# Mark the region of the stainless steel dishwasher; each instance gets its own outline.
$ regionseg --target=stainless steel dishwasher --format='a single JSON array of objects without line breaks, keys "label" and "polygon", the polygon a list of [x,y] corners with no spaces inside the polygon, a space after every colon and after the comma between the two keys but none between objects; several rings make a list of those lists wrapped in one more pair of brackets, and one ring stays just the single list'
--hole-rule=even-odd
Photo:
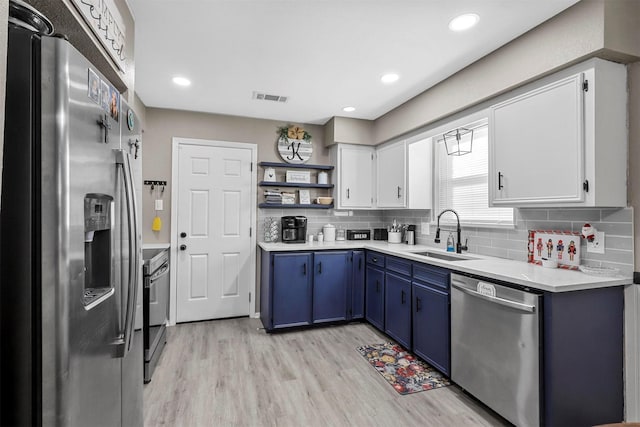
[{"label": "stainless steel dishwasher", "polygon": [[523,291],[476,278],[451,274],[451,377],[453,381],[512,423],[518,426],[537,426],[541,425],[540,350],[541,294]]}]

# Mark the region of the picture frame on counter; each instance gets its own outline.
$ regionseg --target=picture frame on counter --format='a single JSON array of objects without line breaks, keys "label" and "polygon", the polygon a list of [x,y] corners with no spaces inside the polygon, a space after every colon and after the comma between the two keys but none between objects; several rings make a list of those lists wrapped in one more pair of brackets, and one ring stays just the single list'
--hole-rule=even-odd
[{"label": "picture frame on counter", "polygon": [[286,170],[286,183],[296,183],[311,184],[311,175],[310,171],[290,170]]},{"label": "picture frame on counter", "polygon": [[310,193],[310,191],[308,190],[299,190],[299,203],[302,204],[311,204]]}]

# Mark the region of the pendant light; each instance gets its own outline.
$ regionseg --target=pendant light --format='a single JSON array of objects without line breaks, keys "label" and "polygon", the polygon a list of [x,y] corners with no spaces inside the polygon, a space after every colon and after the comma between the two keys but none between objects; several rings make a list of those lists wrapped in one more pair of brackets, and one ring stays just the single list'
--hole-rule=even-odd
[{"label": "pendant light", "polygon": [[457,128],[445,133],[443,136],[448,156],[451,155],[459,156],[471,153],[472,149],[473,135],[473,130],[465,128]]}]

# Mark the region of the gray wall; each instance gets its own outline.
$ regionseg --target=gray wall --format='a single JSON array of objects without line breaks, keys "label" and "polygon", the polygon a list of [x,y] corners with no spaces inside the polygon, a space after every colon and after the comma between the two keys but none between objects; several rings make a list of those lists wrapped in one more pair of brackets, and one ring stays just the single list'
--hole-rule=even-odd
[{"label": "gray wall", "polygon": [[[148,243],[170,243],[171,169],[172,137],[178,137],[258,144],[258,161],[269,161],[282,162],[276,149],[277,128],[289,124],[282,122],[222,115],[151,108],[146,108],[146,123],[143,141],[144,152],[143,159],[143,180],[165,180],[169,182],[164,194],[165,209],[159,215],[163,224],[162,230],[158,232],[151,231],[151,223],[155,214],[153,202],[154,198],[148,188],[143,188],[143,242]],[[318,164],[329,164],[329,155],[324,143],[324,127],[315,125],[302,125],[312,136],[314,151],[309,163]],[[263,201],[262,190],[258,188],[258,202]],[[262,180],[263,169],[258,167],[258,180]]]}]

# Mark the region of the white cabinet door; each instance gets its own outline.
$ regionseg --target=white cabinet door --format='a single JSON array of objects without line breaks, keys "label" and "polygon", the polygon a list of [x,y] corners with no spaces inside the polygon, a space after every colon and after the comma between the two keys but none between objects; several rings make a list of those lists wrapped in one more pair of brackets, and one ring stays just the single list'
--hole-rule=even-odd
[{"label": "white cabinet door", "polygon": [[384,208],[402,208],[406,206],[406,143],[403,141],[396,143],[384,146],[376,150],[377,200],[377,207]]},{"label": "white cabinet door", "polygon": [[338,149],[337,171],[338,177],[338,209],[349,208],[371,208],[373,195],[373,148],[366,146],[360,146],[340,145]]},{"label": "white cabinet door", "polygon": [[586,195],[583,189],[584,176],[584,106],[583,73],[579,73],[564,78],[491,107],[489,127],[491,164],[490,171],[490,200],[492,205],[527,206],[544,205],[558,203],[581,203]]},{"label": "white cabinet door", "polygon": [[409,209],[432,209],[432,175],[433,171],[432,154],[432,145],[431,138],[427,138],[412,142],[407,142],[407,199],[406,204]]}]

